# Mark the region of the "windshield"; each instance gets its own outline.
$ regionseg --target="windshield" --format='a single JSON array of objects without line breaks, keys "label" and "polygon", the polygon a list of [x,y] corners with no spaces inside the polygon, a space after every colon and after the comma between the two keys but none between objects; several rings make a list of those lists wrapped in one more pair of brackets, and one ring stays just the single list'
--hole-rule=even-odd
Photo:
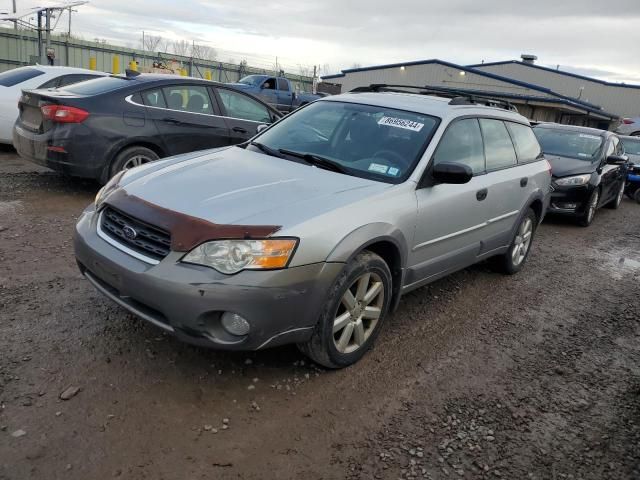
[{"label": "windshield", "polygon": [[238,81],[238,83],[240,83],[250,85],[259,86],[264,79],[264,76],[256,75],[251,75],[243,78]]},{"label": "windshield", "polygon": [[124,78],[112,76],[107,76],[85,81],[65,87],[64,86],[64,91],[79,95],[95,95],[115,90],[126,85],[126,84],[131,81]]},{"label": "windshield", "polygon": [[422,114],[378,106],[373,106],[332,101],[317,101],[283,119],[254,140],[274,151],[294,152],[320,157],[336,164],[347,174],[392,183],[400,183],[410,175],[425,149],[427,144],[439,122],[437,118]]},{"label": "windshield", "polygon": [[636,155],[640,155],[640,139],[636,140],[624,139],[623,142],[624,147],[625,151],[627,154]]},{"label": "windshield", "polygon": [[535,127],[534,131],[545,154],[573,158],[590,162],[595,160],[599,153],[603,143],[603,138],[598,135],[591,134],[574,131],[541,127]]}]

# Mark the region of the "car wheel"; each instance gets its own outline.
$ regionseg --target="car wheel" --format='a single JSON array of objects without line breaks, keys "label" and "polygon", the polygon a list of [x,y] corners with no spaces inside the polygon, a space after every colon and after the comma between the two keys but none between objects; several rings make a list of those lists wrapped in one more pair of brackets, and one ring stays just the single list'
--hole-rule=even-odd
[{"label": "car wheel", "polygon": [[610,202],[607,206],[609,208],[614,209],[618,209],[621,203],[624,196],[625,186],[625,182],[623,181],[617,195],[616,195],[615,199]]},{"label": "car wheel", "polygon": [[634,196],[635,201],[640,204],[640,188],[636,190]]},{"label": "car wheel", "polygon": [[134,146],[125,149],[118,154],[111,164],[110,173],[110,178],[120,171],[130,169],[152,161],[158,160],[159,156],[153,151],[145,147],[139,146]]},{"label": "car wheel", "polygon": [[579,225],[586,227],[590,226],[595,216],[596,211],[598,206],[600,195],[599,189],[595,188],[588,201],[585,211],[582,215],[578,220]]},{"label": "car wheel", "polygon": [[505,254],[498,256],[494,258],[494,264],[499,271],[508,274],[514,274],[520,271],[524,265],[529,255],[537,224],[537,217],[535,213],[532,209],[528,209],[524,216],[521,219],[508,250]]},{"label": "car wheel", "polygon": [[307,342],[298,345],[301,351],[317,363],[328,368],[342,368],[350,365],[361,359],[375,341],[389,308],[392,292],[392,278],[388,265],[381,257],[371,251],[363,251],[348,263],[332,287],[311,339]]}]

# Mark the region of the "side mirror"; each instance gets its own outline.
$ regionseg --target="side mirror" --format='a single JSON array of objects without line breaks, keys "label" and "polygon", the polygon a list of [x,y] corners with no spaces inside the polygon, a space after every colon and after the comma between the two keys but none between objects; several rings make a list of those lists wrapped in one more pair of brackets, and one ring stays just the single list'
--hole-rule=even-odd
[{"label": "side mirror", "polygon": [[260,133],[265,130],[270,126],[266,124],[259,124],[257,127],[257,133]]},{"label": "side mirror", "polygon": [[627,163],[628,161],[628,157],[624,155],[611,155],[606,159],[606,163],[610,165],[623,165]]},{"label": "side mirror", "polygon": [[464,184],[469,182],[473,176],[473,171],[468,165],[452,162],[443,162],[435,165],[432,170],[431,175],[433,179],[440,183],[451,184]]}]

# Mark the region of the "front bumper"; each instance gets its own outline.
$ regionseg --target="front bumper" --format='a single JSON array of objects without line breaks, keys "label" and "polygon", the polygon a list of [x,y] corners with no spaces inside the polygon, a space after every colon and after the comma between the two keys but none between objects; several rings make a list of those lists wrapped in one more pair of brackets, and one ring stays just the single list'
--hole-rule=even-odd
[{"label": "front bumper", "polygon": [[548,213],[565,215],[578,216],[583,214],[587,206],[592,189],[589,185],[573,186],[566,187],[553,185],[553,190],[550,197],[550,201]]},{"label": "front bumper", "polygon": [[[99,179],[104,169],[104,159],[97,157],[97,152],[106,152],[109,146],[91,134],[90,130],[83,125],[75,124],[62,124],[44,133],[32,132],[17,124],[13,127],[13,145],[20,156],[37,164],[68,175],[86,178]],[[50,150],[53,146],[60,151]]]},{"label": "front bumper", "polygon": [[[251,350],[304,341],[310,338],[332,284],[345,265],[341,263],[321,263],[273,271],[244,271],[229,277],[210,268],[180,263],[183,253],[173,251],[156,266],[135,258],[113,246],[98,236],[96,227],[98,216],[91,206],[82,215],[77,224],[74,239],[75,254],[81,271],[90,282],[102,293],[131,312],[183,340],[196,345],[232,350]],[[249,321],[251,328],[249,335],[239,337],[229,334],[220,323],[221,314],[226,311],[237,313]]]}]

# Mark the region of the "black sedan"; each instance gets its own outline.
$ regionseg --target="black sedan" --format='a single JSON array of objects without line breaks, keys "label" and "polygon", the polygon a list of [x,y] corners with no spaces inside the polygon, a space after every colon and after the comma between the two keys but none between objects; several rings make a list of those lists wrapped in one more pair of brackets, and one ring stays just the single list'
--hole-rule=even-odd
[{"label": "black sedan", "polygon": [[534,130],[545,156],[552,165],[552,194],[549,212],[576,217],[581,226],[590,226],[598,208],[605,206],[615,209],[620,206],[624,193],[628,159],[624,154],[624,148],[618,137],[611,132],[589,128],[556,124],[543,123],[536,126]]},{"label": "black sedan", "polygon": [[259,126],[277,121],[283,115],[256,98],[227,86],[205,80],[168,75],[137,74],[130,71],[126,76],[110,76],[84,82],[55,90],[35,90],[23,92],[19,105],[19,117],[14,127],[13,136],[14,146],[20,155],[32,161],[69,175],[96,179],[104,184],[116,172],[167,156],[241,143],[254,136]]}]

